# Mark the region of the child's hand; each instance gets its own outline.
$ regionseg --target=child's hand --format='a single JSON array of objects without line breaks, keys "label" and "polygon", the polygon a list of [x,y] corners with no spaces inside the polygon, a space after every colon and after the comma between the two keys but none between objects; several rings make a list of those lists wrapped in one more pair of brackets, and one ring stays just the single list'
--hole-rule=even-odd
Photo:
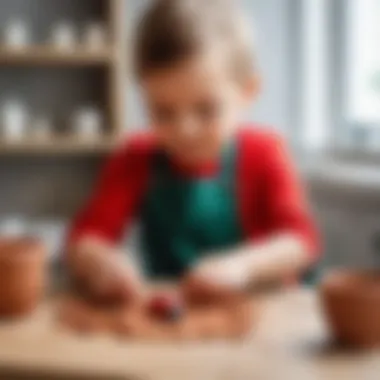
[{"label": "child's hand", "polygon": [[193,274],[199,278],[207,279],[208,282],[214,284],[215,287],[235,289],[235,290],[244,289],[252,276],[252,266],[250,262],[247,262],[246,255],[236,251],[236,252],[213,255],[207,257],[200,261],[193,271]]},{"label": "child's hand", "polygon": [[113,247],[101,240],[94,238],[89,238],[81,241],[69,254],[69,262],[70,268],[74,276],[85,288],[89,292],[91,296],[106,300],[118,300],[126,302],[132,302],[137,300],[142,292],[142,285],[136,270],[122,258],[122,254]]},{"label": "child's hand", "polygon": [[216,281],[211,278],[204,277],[203,275],[193,272],[188,275],[182,280],[181,289],[184,299],[191,304],[214,304],[228,302],[233,300],[241,296],[242,292],[237,289]]}]

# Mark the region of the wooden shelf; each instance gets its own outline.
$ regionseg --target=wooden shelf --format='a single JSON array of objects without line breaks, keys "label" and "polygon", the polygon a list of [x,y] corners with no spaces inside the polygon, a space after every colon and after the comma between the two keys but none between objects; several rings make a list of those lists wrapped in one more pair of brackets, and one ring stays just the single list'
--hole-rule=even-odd
[{"label": "wooden shelf", "polygon": [[[105,0],[101,11],[103,21],[107,29],[107,35],[110,42],[102,49],[91,51],[82,46],[69,50],[58,49],[51,45],[36,44],[28,46],[22,49],[12,48],[0,44],[0,65],[7,69],[11,67],[54,67],[54,80],[57,75],[55,70],[60,70],[67,67],[80,68],[85,81],[100,83],[97,77],[91,75],[87,76],[85,70],[94,67],[105,67],[107,71],[101,82],[101,86],[91,86],[89,91],[85,90],[82,82],[78,84],[78,102],[83,102],[82,98],[89,97],[89,102],[101,103],[107,122],[107,136],[98,141],[81,141],[77,136],[68,138],[59,136],[49,141],[27,140],[15,143],[5,141],[0,138],[0,156],[26,156],[33,155],[44,156],[104,154],[112,150],[118,140],[117,136],[122,133],[125,125],[125,99],[126,53],[125,0]],[[29,77],[42,75],[40,70],[33,70],[19,80],[33,83]],[[32,91],[25,91],[25,98],[34,96],[34,86]],[[60,93],[52,90],[53,96],[60,97]],[[19,86],[17,81],[15,87],[22,91],[24,87]],[[41,112],[51,113],[47,106]],[[69,95],[65,92],[66,104],[70,102],[66,99]],[[50,96],[48,87],[46,96]],[[44,108],[39,103],[37,108]],[[93,10],[99,11],[97,5]],[[9,92],[6,87],[3,92]],[[59,112],[58,106],[54,112]],[[65,110],[63,105],[60,111]],[[16,72],[11,74],[17,76]]]},{"label": "wooden shelf", "polygon": [[112,49],[107,49],[91,52],[84,49],[68,51],[61,51],[48,46],[35,46],[20,50],[4,47],[0,47],[0,64],[25,65],[65,65],[78,66],[101,65],[107,64],[112,61],[113,58]]},{"label": "wooden shelf", "polygon": [[117,137],[109,137],[109,136],[97,141],[86,140],[88,141],[73,137],[67,138],[60,138],[43,141],[32,140],[16,142],[8,142],[0,140],[0,156],[12,156],[35,155],[39,156],[44,155],[77,155],[100,154],[105,154],[111,151],[117,143],[118,139]]}]

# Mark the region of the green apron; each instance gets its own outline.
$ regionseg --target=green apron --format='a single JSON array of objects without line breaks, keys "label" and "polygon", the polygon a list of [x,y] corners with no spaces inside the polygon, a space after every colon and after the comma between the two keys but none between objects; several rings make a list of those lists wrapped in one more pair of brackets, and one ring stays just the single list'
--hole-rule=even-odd
[{"label": "green apron", "polygon": [[[244,240],[244,236],[238,209],[238,197],[236,191],[236,144],[234,143],[225,149],[222,155],[220,169],[214,177],[194,178],[185,178],[174,171],[167,156],[160,151],[155,154],[149,187],[144,198],[140,215],[141,231],[139,241],[143,264],[147,275],[154,279],[177,279],[190,270],[199,259],[208,253],[218,250],[230,248],[239,244]],[[311,269],[300,278],[304,284],[314,285],[319,277],[315,267]]]},{"label": "green apron", "polygon": [[141,224],[140,245],[143,261],[147,274],[153,278],[177,279],[192,268],[199,258],[212,251],[231,247],[241,242],[243,238],[243,234],[238,211],[238,198],[236,192],[236,144],[232,144],[223,151],[220,168],[213,177],[186,178],[177,173],[170,164],[168,157],[163,152],[156,152],[153,163],[153,170],[147,192],[142,205],[140,224]]}]

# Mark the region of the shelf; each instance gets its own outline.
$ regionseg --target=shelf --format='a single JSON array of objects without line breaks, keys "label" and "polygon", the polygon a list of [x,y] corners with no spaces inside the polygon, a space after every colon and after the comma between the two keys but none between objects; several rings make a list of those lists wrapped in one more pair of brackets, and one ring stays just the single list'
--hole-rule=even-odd
[{"label": "shelf", "polygon": [[108,49],[90,52],[83,49],[79,50],[65,51],[58,50],[53,47],[36,46],[23,49],[15,49],[3,47],[0,47],[0,64],[27,65],[58,65],[81,66],[102,65],[107,64],[112,61],[113,57],[112,50]]},{"label": "shelf", "polygon": [[26,156],[33,155],[37,156],[54,155],[77,155],[100,154],[105,154],[113,150],[117,143],[118,139],[115,137],[106,137],[101,140],[95,141],[82,141],[77,138],[71,137],[69,138],[62,138],[43,141],[34,141],[10,142],[0,141],[0,156]]}]

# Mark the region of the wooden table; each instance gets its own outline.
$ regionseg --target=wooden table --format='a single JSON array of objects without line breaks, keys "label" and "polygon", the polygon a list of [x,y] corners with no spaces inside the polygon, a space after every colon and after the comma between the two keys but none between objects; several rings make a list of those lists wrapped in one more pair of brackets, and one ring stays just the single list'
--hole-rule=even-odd
[{"label": "wooden table", "polygon": [[1,368],[23,370],[28,373],[39,372],[38,378],[44,378],[41,373],[61,374],[77,380],[81,375],[87,375],[89,379],[99,378],[108,380],[117,379],[166,380],[249,380],[253,379],[264,380],[338,380],[342,379],[380,380],[380,352],[359,353],[334,351],[327,345],[328,339],[319,308],[317,296],[307,289],[294,289],[267,297],[262,300],[262,309],[258,323],[244,342],[228,342],[165,344],[156,342],[135,343],[116,340],[108,336],[86,337],[77,337],[59,329],[53,324],[52,311],[48,304],[40,308],[31,319],[0,325],[0,379],[9,377],[1,377]]}]

